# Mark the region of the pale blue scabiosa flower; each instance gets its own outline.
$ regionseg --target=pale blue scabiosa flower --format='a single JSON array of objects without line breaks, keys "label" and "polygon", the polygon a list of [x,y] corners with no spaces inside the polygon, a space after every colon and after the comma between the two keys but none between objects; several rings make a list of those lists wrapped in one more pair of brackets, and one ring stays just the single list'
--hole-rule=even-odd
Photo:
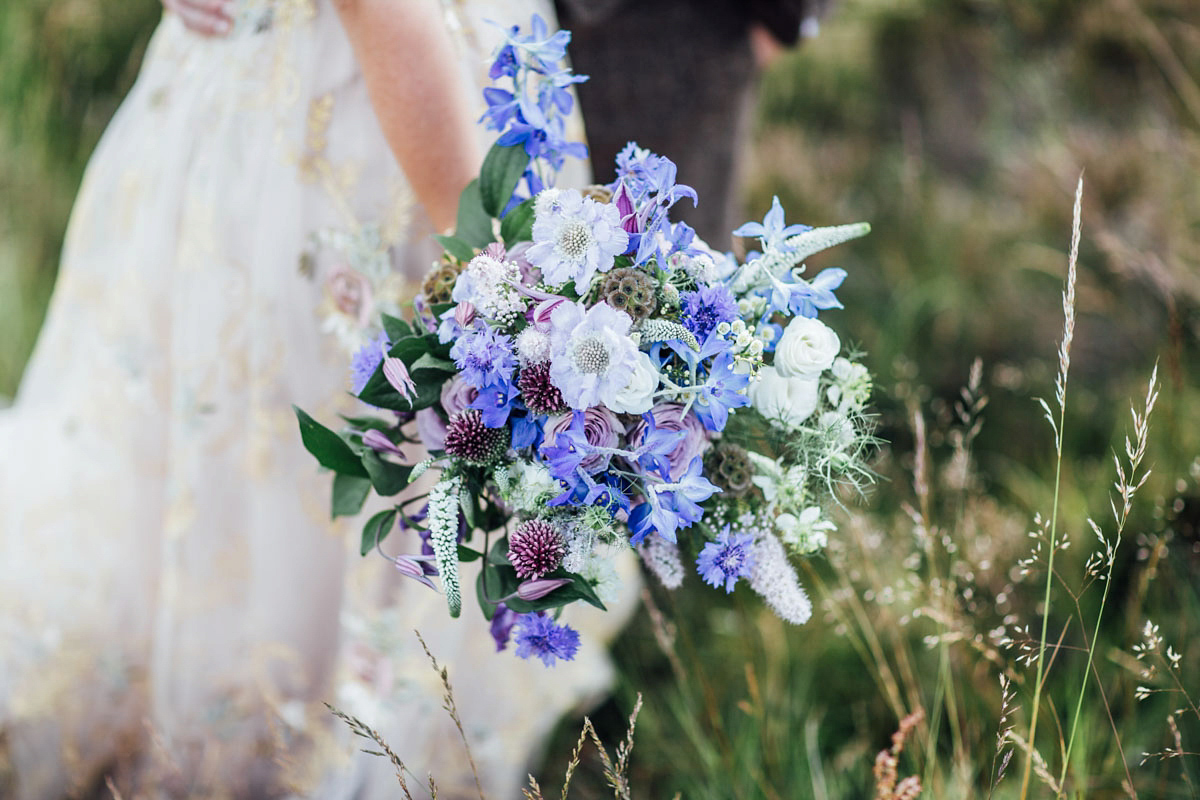
[{"label": "pale blue scabiosa flower", "polygon": [[565,402],[573,409],[583,409],[600,404],[608,405],[628,386],[638,366],[638,348],[628,334],[633,321],[628,314],[601,302],[587,309],[582,303],[561,303],[551,314],[551,340],[552,352],[550,374],[551,381],[560,391]]},{"label": "pale blue scabiosa flower", "polygon": [[360,394],[367,383],[383,361],[387,349],[390,344],[386,333],[381,332],[378,336],[365,344],[353,355],[351,362],[351,383],[353,394]]},{"label": "pale blue scabiosa flower", "polygon": [[628,243],[628,235],[622,227],[619,213],[613,204],[602,204],[573,189],[561,190],[552,189],[541,192],[535,203],[535,220],[532,231],[534,245],[527,251],[527,259],[540,269],[547,286],[559,286],[574,280],[577,293],[585,294],[596,272],[607,272],[613,266],[614,258],[624,252]]},{"label": "pale blue scabiosa flower", "polygon": [[580,645],[579,633],[567,625],[557,626],[550,617],[543,612],[523,614],[518,621],[519,628],[516,633],[517,655],[525,660],[532,656],[539,658],[548,667],[553,666],[557,660],[569,661],[574,659]]},{"label": "pale blue scabiosa flower", "polygon": [[697,570],[705,582],[717,589],[723,585],[727,594],[732,592],[739,578],[748,575],[753,567],[753,536],[746,534],[731,534],[727,525],[715,542],[709,542],[701,551],[697,560]]}]

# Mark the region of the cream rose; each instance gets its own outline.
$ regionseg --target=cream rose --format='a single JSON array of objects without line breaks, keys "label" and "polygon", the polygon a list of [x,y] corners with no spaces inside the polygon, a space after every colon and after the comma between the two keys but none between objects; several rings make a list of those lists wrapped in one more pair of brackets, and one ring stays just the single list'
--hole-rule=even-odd
[{"label": "cream rose", "polygon": [[749,394],[753,407],[769,420],[778,420],[789,426],[800,425],[812,415],[818,405],[818,376],[783,377],[776,367],[765,366],[760,369],[759,379],[751,384]]},{"label": "cream rose", "polygon": [[840,350],[840,340],[836,333],[823,323],[814,318],[796,317],[786,327],[775,350],[774,364],[780,376],[787,378],[806,376],[814,378],[832,365]]},{"label": "cream rose", "polygon": [[626,387],[615,393],[608,403],[609,408],[619,413],[634,414],[641,414],[650,410],[654,403],[654,394],[660,384],[660,374],[652,358],[646,353],[639,351],[634,371]]}]

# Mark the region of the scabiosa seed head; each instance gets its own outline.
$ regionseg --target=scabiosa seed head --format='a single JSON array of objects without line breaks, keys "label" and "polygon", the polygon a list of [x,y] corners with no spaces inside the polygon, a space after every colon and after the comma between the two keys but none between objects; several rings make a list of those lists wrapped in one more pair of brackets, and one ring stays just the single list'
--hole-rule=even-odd
[{"label": "scabiosa seed head", "polygon": [[635,321],[649,317],[657,309],[656,288],[655,281],[646,273],[641,270],[632,268],[619,268],[611,271],[606,277],[601,287],[600,297],[615,309],[626,311]]},{"label": "scabiosa seed head", "polygon": [[613,192],[609,187],[604,185],[593,184],[584,188],[582,191],[583,196],[594,200],[600,203],[608,203],[612,200]]},{"label": "scabiosa seed head", "polygon": [[547,522],[540,520],[531,520],[520,524],[510,536],[508,558],[521,579],[539,578],[557,568],[561,563],[566,550],[564,539],[560,532]]},{"label": "scabiosa seed head", "polygon": [[706,458],[706,473],[712,481],[731,497],[742,497],[752,488],[752,479],[755,473],[753,464],[744,448],[731,442],[720,442]]},{"label": "scabiosa seed head", "polygon": [[434,263],[422,282],[421,291],[429,305],[434,305],[451,302],[453,289],[464,266],[446,254],[441,259]]},{"label": "scabiosa seed head", "polygon": [[447,424],[444,448],[447,454],[458,457],[471,464],[482,465],[493,464],[502,458],[508,447],[510,439],[510,433],[508,427],[490,428],[484,425],[481,414],[478,410],[469,408],[454,415]]},{"label": "scabiosa seed head", "polygon": [[565,412],[568,408],[559,389],[552,382],[550,376],[550,361],[528,365],[521,370],[518,377],[518,388],[527,408],[534,414],[557,414]]}]

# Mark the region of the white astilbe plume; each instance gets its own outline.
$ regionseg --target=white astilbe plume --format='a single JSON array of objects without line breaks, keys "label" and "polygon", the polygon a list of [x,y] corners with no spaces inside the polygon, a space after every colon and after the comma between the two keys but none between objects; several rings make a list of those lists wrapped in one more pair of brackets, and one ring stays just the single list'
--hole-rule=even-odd
[{"label": "white astilbe plume", "polygon": [[794,569],[788,560],[785,548],[774,534],[765,534],[752,545],[753,563],[749,578],[751,588],[762,597],[769,607],[784,621],[798,625],[805,623],[812,616],[812,603],[800,585]]},{"label": "white astilbe plume", "polygon": [[665,588],[673,590],[679,588],[682,584],[685,572],[680,557],[677,545],[656,535],[651,535],[636,549],[648,569],[662,584]]},{"label": "white astilbe plume", "polygon": [[456,475],[450,478],[444,478],[431,489],[428,500],[429,506],[428,516],[430,540],[451,617],[458,617],[461,611],[461,595],[458,565],[459,492],[461,485],[461,477]]}]

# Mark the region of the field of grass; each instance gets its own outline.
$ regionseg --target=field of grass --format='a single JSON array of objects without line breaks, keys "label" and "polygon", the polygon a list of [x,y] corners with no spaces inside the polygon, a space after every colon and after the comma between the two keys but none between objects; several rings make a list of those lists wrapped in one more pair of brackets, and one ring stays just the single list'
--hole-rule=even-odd
[{"label": "field of grass", "polygon": [[[792,220],[818,225],[868,220],[874,232],[809,264],[846,267],[845,308],[822,317],[869,354],[883,446],[875,459],[880,480],[866,499],[850,498],[829,552],[807,564],[803,578],[821,611],[807,626],[790,629],[741,591],[728,598],[693,579],[674,594],[649,585],[646,606],[614,646],[622,680],[615,696],[592,717],[603,740],[622,739],[636,695],[644,697],[629,774],[634,796],[662,798],[890,798],[904,795],[872,770],[904,718],[912,714],[897,765],[899,777],[917,776],[927,797],[1200,797],[1200,539],[1200,7],[1189,0],[842,0],[816,40],[780,62],[764,79],[746,215],[758,219],[777,193]],[[8,201],[0,221],[0,397],[14,389],[52,285],[63,226],[87,155],[133,74],[158,9],[151,0],[98,4],[78,0],[0,3],[0,190]],[[1062,405],[1056,400],[1075,188],[1084,175],[1069,370]],[[567,719],[546,755],[539,783],[554,797],[580,726]],[[574,798],[609,796],[600,759],[586,747],[572,783]],[[1053,425],[1034,397],[1046,398]]]}]

